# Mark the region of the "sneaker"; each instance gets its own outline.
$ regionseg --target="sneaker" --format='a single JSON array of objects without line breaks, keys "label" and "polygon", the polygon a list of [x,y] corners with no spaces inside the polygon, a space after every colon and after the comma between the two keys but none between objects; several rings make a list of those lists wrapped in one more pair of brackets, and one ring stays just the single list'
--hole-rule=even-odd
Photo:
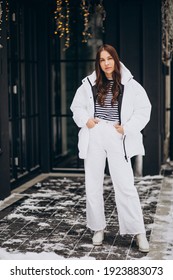
[{"label": "sneaker", "polygon": [[149,252],[149,244],[145,234],[139,234],[137,235],[136,236],[136,243],[139,248],[140,253],[141,252],[145,252],[145,253]]},{"label": "sneaker", "polygon": [[101,231],[96,231],[93,236],[92,241],[94,246],[97,246],[102,245],[102,242],[104,238],[104,230],[99,230]]}]

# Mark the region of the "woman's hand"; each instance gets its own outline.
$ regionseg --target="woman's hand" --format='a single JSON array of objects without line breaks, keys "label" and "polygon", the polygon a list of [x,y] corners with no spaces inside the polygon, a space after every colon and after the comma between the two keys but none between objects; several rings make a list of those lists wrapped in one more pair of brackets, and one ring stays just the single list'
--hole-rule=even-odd
[{"label": "woman's hand", "polygon": [[89,129],[94,127],[99,121],[99,120],[95,118],[91,118],[87,121],[86,125]]},{"label": "woman's hand", "polygon": [[122,134],[123,136],[124,132],[123,126],[122,126],[118,124],[116,124],[115,127],[118,133]]}]

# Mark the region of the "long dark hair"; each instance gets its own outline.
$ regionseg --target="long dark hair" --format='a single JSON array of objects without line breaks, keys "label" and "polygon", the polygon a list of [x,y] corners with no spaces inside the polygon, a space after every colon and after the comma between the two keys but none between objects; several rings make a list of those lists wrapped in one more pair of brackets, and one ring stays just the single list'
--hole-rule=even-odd
[{"label": "long dark hair", "polygon": [[97,52],[95,65],[96,73],[96,82],[97,92],[98,94],[97,99],[98,103],[102,106],[104,106],[104,103],[109,84],[109,82],[105,75],[100,66],[100,55],[103,50],[107,51],[112,57],[115,63],[115,68],[112,74],[113,80],[114,82],[112,87],[112,91],[113,95],[111,103],[112,105],[113,106],[116,101],[119,94],[119,91],[121,82],[120,63],[118,55],[114,47],[111,46],[107,44],[104,44],[99,48]]}]

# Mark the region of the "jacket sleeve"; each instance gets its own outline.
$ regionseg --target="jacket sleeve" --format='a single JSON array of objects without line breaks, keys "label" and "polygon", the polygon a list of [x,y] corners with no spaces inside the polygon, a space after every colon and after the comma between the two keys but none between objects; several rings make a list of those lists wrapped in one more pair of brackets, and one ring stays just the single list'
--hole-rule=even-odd
[{"label": "jacket sleeve", "polygon": [[89,115],[87,109],[87,105],[84,88],[83,89],[83,85],[81,85],[78,89],[75,95],[70,108],[73,113],[73,119],[75,123],[76,123],[78,127],[84,127],[86,124],[89,118]]},{"label": "jacket sleeve", "polygon": [[133,93],[135,96],[134,95],[133,107],[133,111],[132,115],[128,121],[123,125],[125,135],[132,134],[139,132],[144,128],[149,121],[150,120],[151,108],[151,104],[145,90],[144,89],[139,83],[134,80],[133,81]]}]

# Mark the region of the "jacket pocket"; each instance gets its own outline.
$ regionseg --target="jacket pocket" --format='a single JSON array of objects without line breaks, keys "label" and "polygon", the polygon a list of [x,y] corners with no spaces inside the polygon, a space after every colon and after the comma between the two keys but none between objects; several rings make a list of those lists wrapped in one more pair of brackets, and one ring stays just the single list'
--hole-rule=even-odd
[{"label": "jacket pocket", "polygon": [[130,158],[137,155],[144,155],[145,153],[144,147],[143,144],[143,138],[141,133],[140,132],[133,134],[129,135],[129,134],[124,136],[125,139],[123,139],[124,141],[124,145],[127,156],[127,158]]}]

